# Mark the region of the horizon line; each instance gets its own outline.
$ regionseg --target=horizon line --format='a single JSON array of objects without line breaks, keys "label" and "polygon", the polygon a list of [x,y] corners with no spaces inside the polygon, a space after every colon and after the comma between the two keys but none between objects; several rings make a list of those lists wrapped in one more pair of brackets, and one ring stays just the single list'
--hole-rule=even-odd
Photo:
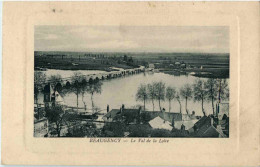
[{"label": "horizon line", "polygon": [[190,51],[186,52],[173,52],[175,51],[171,52],[151,52],[147,51],[139,52],[140,51],[135,52],[125,51],[126,52],[120,51],[114,51],[116,52],[110,51],[102,51],[104,52],[100,51],[101,52],[95,51],[53,51],[55,50],[51,51],[44,51],[36,50],[33,52],[64,52],[79,53],[156,53],[154,54],[159,53],[189,53],[204,54],[230,54],[230,52],[188,52]]}]

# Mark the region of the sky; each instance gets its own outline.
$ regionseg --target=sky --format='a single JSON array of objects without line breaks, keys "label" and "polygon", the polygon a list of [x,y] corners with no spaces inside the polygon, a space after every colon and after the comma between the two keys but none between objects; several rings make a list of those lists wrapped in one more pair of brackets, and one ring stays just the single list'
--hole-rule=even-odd
[{"label": "sky", "polygon": [[202,27],[196,26],[183,27],[177,26],[35,26],[34,43],[35,51],[62,51],[85,52],[187,52],[210,53],[229,53],[229,27],[211,27],[207,26]]}]

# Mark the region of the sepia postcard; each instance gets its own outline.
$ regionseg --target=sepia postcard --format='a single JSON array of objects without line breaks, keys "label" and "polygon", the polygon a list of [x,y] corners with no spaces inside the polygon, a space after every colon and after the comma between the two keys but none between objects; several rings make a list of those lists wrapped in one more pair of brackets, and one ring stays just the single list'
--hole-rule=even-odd
[{"label": "sepia postcard", "polygon": [[143,166],[147,165],[204,166],[255,166],[259,165],[259,59],[259,3],[250,2],[126,2],[5,2],[3,16],[3,81],[2,164],[33,165],[134,165]]}]

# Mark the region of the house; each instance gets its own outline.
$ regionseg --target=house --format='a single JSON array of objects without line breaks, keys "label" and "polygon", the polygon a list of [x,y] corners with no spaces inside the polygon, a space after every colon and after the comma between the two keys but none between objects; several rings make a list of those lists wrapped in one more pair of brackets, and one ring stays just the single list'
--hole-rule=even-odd
[{"label": "house", "polygon": [[188,128],[192,127],[197,120],[196,117],[192,117],[192,115],[190,115],[179,113],[173,113],[161,111],[142,111],[141,108],[137,109],[125,109],[123,105],[122,108],[118,109],[113,109],[105,114],[102,119],[106,122],[124,121],[128,124],[134,124],[143,123],[147,122],[147,123],[156,118],[159,119],[159,118],[163,120],[172,124],[172,122],[177,122],[177,127],[179,127],[180,122],[186,122],[184,123]]},{"label": "house", "polygon": [[122,105],[122,108],[118,109],[113,109],[106,114],[104,115],[102,119],[106,122],[120,121],[124,121],[129,124],[133,123],[137,123],[140,119],[140,114],[141,108],[137,109],[126,109],[125,110],[124,105]]},{"label": "house", "polygon": [[106,122],[113,122],[113,121],[117,115],[121,114],[121,113],[120,109],[112,109],[112,110],[108,112],[108,113],[104,115],[102,119]]},{"label": "house", "polygon": [[54,91],[51,85],[49,84],[45,86],[44,89],[44,101],[45,107],[50,107],[56,104],[63,105],[65,105],[63,98],[62,98],[58,92],[59,91]]},{"label": "house", "polygon": [[155,68],[154,64],[149,64],[148,67],[150,69],[154,69]]},{"label": "house", "polygon": [[171,120],[177,121],[181,121],[185,120],[185,121],[193,119],[197,119],[196,118],[191,116],[191,115],[179,113],[166,112],[160,111],[143,111],[140,113],[147,113],[151,118],[152,119],[158,116],[159,116],[165,120],[171,122],[173,121]]},{"label": "house", "polygon": [[179,66],[183,69],[185,69],[186,68],[186,64],[184,63],[183,63]]},{"label": "house", "polygon": [[141,108],[137,109],[125,109],[123,106],[122,108],[122,117],[124,121],[128,124],[132,123],[137,124],[140,120],[140,118]]},{"label": "house", "polygon": [[175,62],[175,66],[180,66],[182,64],[179,62]]},{"label": "house", "polygon": [[197,121],[198,123],[198,120],[196,119],[192,119],[194,120],[179,121],[175,121],[174,124],[174,128],[179,129],[183,128],[182,127],[182,124],[184,126],[184,130],[187,130],[192,128]]},{"label": "house", "polygon": [[150,121],[149,120],[149,125],[154,129],[163,129],[170,130],[170,131],[174,128],[170,125],[172,124],[168,121],[165,121],[165,120],[158,116],[155,118]]},{"label": "house", "polygon": [[55,91],[52,96],[53,97],[54,97],[53,101],[54,100],[56,104],[62,105],[66,105],[65,104],[63,99],[57,91]]},{"label": "house", "polygon": [[212,117],[210,116],[203,116],[199,121],[195,123],[193,127],[188,130],[192,135],[192,136],[197,137],[226,137],[226,136],[222,131],[220,128],[218,128],[216,123]]}]

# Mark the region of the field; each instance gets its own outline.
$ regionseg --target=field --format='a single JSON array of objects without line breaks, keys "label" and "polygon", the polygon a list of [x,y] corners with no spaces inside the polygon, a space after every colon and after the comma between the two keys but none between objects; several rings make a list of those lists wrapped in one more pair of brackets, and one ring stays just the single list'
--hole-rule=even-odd
[{"label": "field", "polygon": [[[229,53],[222,54],[224,53],[121,53],[111,52],[105,53],[71,52],[47,52],[35,51],[35,68],[47,68],[51,69],[74,70],[99,70],[108,71],[115,70],[110,67],[122,68],[127,69],[137,67],[141,65],[148,67],[148,64],[154,64],[156,68],[160,70],[170,74],[186,72],[194,72],[196,76],[207,77],[229,78]],[[182,64],[185,64],[185,68],[179,68],[175,66],[176,61]]]}]

